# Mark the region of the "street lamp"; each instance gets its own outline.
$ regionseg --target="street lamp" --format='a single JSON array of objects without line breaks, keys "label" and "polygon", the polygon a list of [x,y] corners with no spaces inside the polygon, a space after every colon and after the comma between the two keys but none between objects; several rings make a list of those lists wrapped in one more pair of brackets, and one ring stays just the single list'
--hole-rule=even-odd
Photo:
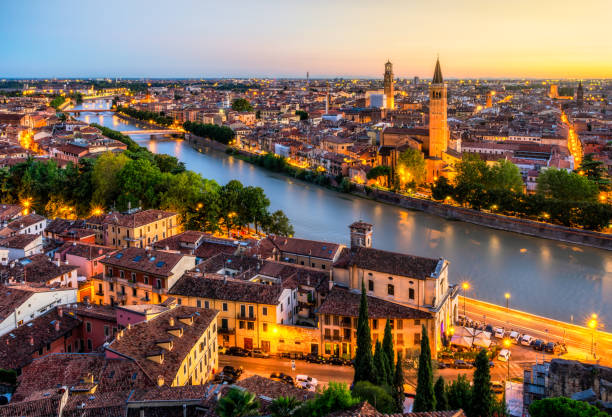
[{"label": "street lamp", "polygon": [[470,285],[468,281],[462,283],[463,294],[464,298],[464,319],[466,319],[466,293],[468,289],[469,291]]},{"label": "street lamp", "polygon": [[506,301],[507,318],[507,322],[509,325],[509,301],[511,296],[509,292],[507,292],[504,294]]},{"label": "street lamp", "polygon": [[[505,338],[503,341],[503,344],[505,348],[509,350],[510,347],[512,343],[510,339],[509,338]],[[507,381],[511,380],[510,379],[509,374],[510,356],[510,350],[509,353],[507,363]]]},{"label": "street lamp", "polygon": [[591,318],[588,323],[588,327],[592,329],[592,335],[591,352],[593,356],[593,358],[596,358],[595,346],[594,341],[595,337],[595,333],[598,325],[597,314],[596,315],[595,313],[591,315]]}]

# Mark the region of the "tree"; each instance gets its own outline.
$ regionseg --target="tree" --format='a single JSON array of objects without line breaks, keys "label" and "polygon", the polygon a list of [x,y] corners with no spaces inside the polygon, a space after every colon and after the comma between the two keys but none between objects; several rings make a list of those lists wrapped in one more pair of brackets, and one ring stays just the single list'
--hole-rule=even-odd
[{"label": "tree", "polygon": [[451,197],[454,193],[454,187],[449,183],[447,178],[441,175],[431,187],[432,193],[432,197],[436,200],[444,200],[448,197]]},{"label": "tree", "polygon": [[600,191],[608,191],[610,187],[610,180],[607,178],[605,169],[603,166],[603,162],[594,159],[594,153],[590,153],[585,155],[584,156],[580,167],[577,171],[585,176],[590,180],[598,185]]},{"label": "tree", "polygon": [[486,187],[487,191],[500,190],[516,192],[522,192],[524,184],[522,178],[519,168],[513,163],[507,160],[499,160],[494,166],[489,169],[489,182]]},{"label": "tree", "polygon": [[534,401],[529,407],[529,412],[532,417],[547,417],[551,416],[560,417],[607,417],[608,414],[587,403],[570,399],[565,397],[558,397],[554,398],[548,398]]},{"label": "tree", "polygon": [[436,411],[442,411],[449,410],[449,407],[447,394],[444,380],[442,376],[439,376],[434,386],[434,389],[436,401]]},{"label": "tree", "polygon": [[391,169],[389,166],[383,165],[379,165],[369,170],[367,174],[366,173],[366,178],[369,180],[377,180],[381,177],[385,177],[387,184],[389,183],[389,178],[391,174]]},{"label": "tree", "polygon": [[274,234],[280,236],[290,237],[294,234],[294,230],[288,218],[282,210],[277,210],[264,218],[262,222],[262,227],[265,232],[269,234]]},{"label": "tree", "polygon": [[470,384],[465,375],[459,375],[457,379],[449,384],[446,389],[449,409],[453,410],[460,409],[468,411],[470,407],[472,395]]},{"label": "tree", "polygon": [[282,396],[277,398],[272,401],[269,408],[269,412],[272,417],[289,417],[293,416],[295,412],[299,407],[303,403],[294,397]]},{"label": "tree", "polygon": [[491,384],[489,360],[486,350],[482,349],[476,358],[475,363],[476,368],[474,373],[473,380],[471,406],[470,408],[472,416],[479,417],[491,417],[494,406],[494,400],[491,388]]},{"label": "tree", "polygon": [[387,385],[389,380],[388,369],[388,363],[386,355],[382,350],[381,342],[377,339],[375,346],[375,352],[373,357],[374,371],[376,379],[376,384],[380,386]]},{"label": "tree", "polygon": [[395,365],[394,361],[395,359],[395,355],[393,345],[392,331],[390,321],[391,320],[387,319],[384,331],[384,335],[382,345],[382,350],[386,358],[387,364],[386,375],[387,373],[387,384],[392,387]]},{"label": "tree", "polygon": [[243,98],[238,98],[233,101],[231,106],[232,110],[239,112],[249,112],[253,110],[253,109],[249,101]]},{"label": "tree", "polygon": [[572,202],[578,202],[582,201],[589,202],[596,202],[599,190],[597,184],[586,177],[575,173],[570,173],[561,169],[549,168],[539,173],[537,180],[537,192],[545,197]]},{"label": "tree", "polygon": [[416,412],[434,411],[436,408],[436,400],[433,385],[433,373],[431,359],[431,350],[429,344],[429,339],[425,325],[422,325],[421,351],[419,358],[419,363],[417,379],[417,386],[413,409]]},{"label": "tree", "polygon": [[303,121],[308,120],[309,116],[307,112],[302,110],[296,110],[295,114],[300,116],[300,121]]},{"label": "tree", "polygon": [[391,396],[383,387],[375,385],[367,381],[360,381],[354,385],[352,392],[353,396],[366,401],[376,408],[381,413],[390,414],[394,412],[396,408],[395,405],[394,400]]},{"label": "tree", "polygon": [[405,397],[404,390],[404,379],[402,361],[402,356],[401,352],[398,352],[395,367],[394,377],[392,387],[392,393],[395,403],[397,412],[403,413],[403,405]]},{"label": "tree", "polygon": [[425,180],[426,173],[425,162],[422,152],[416,149],[409,148],[400,153],[397,161],[396,170],[400,184],[400,188],[412,183],[418,185],[422,184]]},{"label": "tree", "polygon": [[232,387],[226,395],[218,401],[216,412],[221,417],[243,417],[256,415],[259,411],[260,405],[259,401],[254,394],[247,391]]},{"label": "tree", "polygon": [[354,366],[355,370],[353,384],[362,381],[367,381],[375,383],[376,379],[373,368],[372,347],[371,336],[369,322],[367,300],[365,284],[362,279],[362,289],[357,326],[357,342],[356,355],[354,361]]},{"label": "tree", "polygon": [[345,410],[358,404],[360,400],[352,396],[351,392],[345,383],[330,382],[320,395],[303,403],[301,407],[294,414],[300,417],[321,417],[326,416],[332,412]]}]

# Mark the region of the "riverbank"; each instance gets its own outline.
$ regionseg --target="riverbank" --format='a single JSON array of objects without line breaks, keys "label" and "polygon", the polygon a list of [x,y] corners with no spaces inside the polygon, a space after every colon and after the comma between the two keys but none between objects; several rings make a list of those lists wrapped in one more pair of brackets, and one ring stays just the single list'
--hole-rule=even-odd
[{"label": "riverbank", "polygon": [[[408,209],[422,211],[449,220],[457,220],[499,230],[535,237],[593,247],[606,250],[612,250],[612,235],[604,233],[585,230],[531,220],[484,212],[404,195],[363,186],[355,185],[355,189],[350,194],[360,197]],[[186,139],[189,144],[201,153],[205,147],[224,152],[231,148],[241,159],[251,163],[251,158],[254,154],[225,145],[215,141],[190,134],[186,134]]]}]

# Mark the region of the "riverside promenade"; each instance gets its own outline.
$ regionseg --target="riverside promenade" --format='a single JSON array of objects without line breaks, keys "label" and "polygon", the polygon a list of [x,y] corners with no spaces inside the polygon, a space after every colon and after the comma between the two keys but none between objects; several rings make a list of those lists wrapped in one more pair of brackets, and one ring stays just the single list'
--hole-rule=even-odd
[{"label": "riverside promenade", "polygon": [[[496,327],[502,327],[506,330],[516,330],[522,334],[526,333],[538,339],[555,342],[565,342],[569,352],[560,357],[566,359],[572,359],[584,362],[598,363],[605,366],[612,366],[612,334],[605,331],[609,324],[601,323],[599,319],[592,321],[593,317],[574,317],[574,324],[559,321],[516,310],[466,297],[465,302],[465,314],[469,319],[490,324]],[[464,309],[464,298],[460,295],[458,307],[459,314],[463,315]],[[589,322],[597,326],[596,329],[588,327]]]}]

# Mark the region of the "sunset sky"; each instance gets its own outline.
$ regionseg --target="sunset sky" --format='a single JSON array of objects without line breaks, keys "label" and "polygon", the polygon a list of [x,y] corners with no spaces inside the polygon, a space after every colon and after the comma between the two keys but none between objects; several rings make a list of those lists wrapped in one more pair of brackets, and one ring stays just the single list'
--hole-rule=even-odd
[{"label": "sunset sky", "polygon": [[21,77],[303,77],[309,70],[311,77],[382,77],[384,61],[391,59],[396,77],[431,77],[438,53],[445,78],[509,77],[526,78],[577,78],[612,77],[612,34],[610,27],[612,0],[505,0],[283,0],[175,1],[107,0],[102,2],[61,0],[55,1],[2,1],[0,8],[0,78]]}]

